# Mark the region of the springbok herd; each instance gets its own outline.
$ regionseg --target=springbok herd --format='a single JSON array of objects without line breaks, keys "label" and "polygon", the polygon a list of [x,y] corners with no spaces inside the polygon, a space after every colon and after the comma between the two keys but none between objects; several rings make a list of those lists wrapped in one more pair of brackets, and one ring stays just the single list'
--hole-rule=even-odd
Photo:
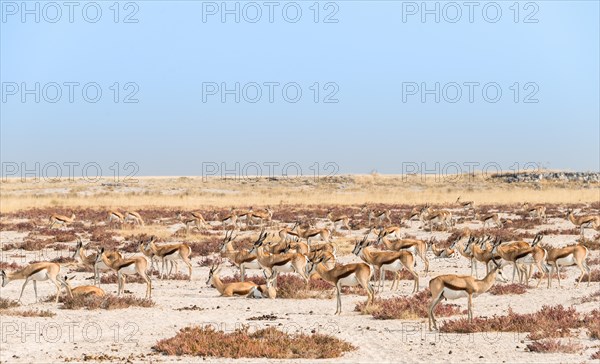
[{"label": "springbok herd", "polygon": [[[512,265],[512,281],[528,285],[535,269],[540,272],[536,287],[547,277],[547,287],[552,288],[552,275],[563,267],[576,266],[581,273],[577,282],[577,287],[586,273],[591,277],[587,263],[588,249],[580,243],[559,248],[544,247],[539,244],[544,237],[539,233],[530,241],[502,241],[500,236],[487,235],[486,231],[498,231],[509,220],[500,213],[477,214],[472,201],[462,201],[459,196],[454,208],[467,212],[471,222],[482,225],[477,235],[467,227],[457,228],[456,220],[450,210],[437,210],[427,205],[413,208],[409,213],[397,217],[399,225],[392,225],[392,210],[379,211],[363,206],[360,212],[367,226],[362,231],[354,231],[363,237],[355,241],[352,253],[363,261],[343,264],[336,262],[339,245],[336,240],[343,230],[351,231],[354,215],[335,215],[331,212],[323,216],[319,227],[312,223],[299,221],[283,222],[273,220],[273,209],[239,211],[232,208],[228,214],[207,219],[199,212],[178,214],[176,220],[185,227],[186,235],[193,229],[202,230],[212,226],[221,226],[225,231],[221,245],[219,263],[211,266],[206,283],[214,288],[223,296],[246,296],[250,298],[277,298],[277,275],[281,273],[295,273],[305,280],[320,278],[333,284],[337,293],[337,306],[335,314],[341,314],[341,293],[344,286],[362,286],[367,292],[367,305],[373,302],[376,292],[381,292],[385,286],[386,271],[396,272],[389,290],[398,289],[400,272],[405,269],[414,279],[413,293],[420,289],[419,277],[428,276],[430,268],[428,254],[439,259],[462,256],[471,264],[471,275],[446,274],[433,277],[429,282],[432,299],[429,308],[429,329],[438,329],[433,312],[442,299],[468,298],[468,318],[472,320],[472,299],[488,290],[497,281],[506,281],[502,267]],[[178,263],[182,262],[188,269],[189,280],[192,281],[191,247],[185,243],[159,244],[157,236],[139,238],[139,253],[126,259],[123,253],[101,249],[87,256],[82,239],[78,239],[74,256],[79,264],[94,270],[94,285],[71,286],[71,278],[61,273],[61,265],[53,262],[36,262],[14,272],[1,271],[2,287],[15,280],[25,280],[19,296],[19,302],[27,285],[31,281],[38,301],[36,282],[49,280],[56,286],[56,303],[63,288],[70,297],[77,295],[105,296],[105,291],[99,287],[101,272],[114,271],[118,278],[118,296],[124,292],[127,275],[139,275],[146,284],[146,298],[151,298],[152,288],[151,272],[160,263],[159,280],[178,271]],[[450,230],[457,231],[456,238],[446,244],[437,243],[434,239],[426,240],[402,237],[402,229],[413,223],[414,219],[423,231]],[[566,210],[563,217],[579,230],[582,240],[586,229],[600,230],[600,216]],[[121,212],[114,210],[107,212],[106,228],[120,228],[126,223],[144,227],[144,217],[133,211]],[[522,209],[523,218],[543,222],[547,220],[545,206],[523,204]],[[240,281],[225,283],[220,278],[221,258],[240,270]],[[254,229],[258,234],[251,249],[235,249],[234,243],[243,226],[251,235]],[[68,225],[76,221],[76,215],[66,216],[55,214],[49,217],[49,227],[54,228],[69,229]],[[245,279],[247,270],[260,270],[266,279],[266,284],[258,285]],[[486,274],[481,280],[477,275],[477,263],[484,263]],[[422,262],[423,272],[416,272],[417,259]]]}]

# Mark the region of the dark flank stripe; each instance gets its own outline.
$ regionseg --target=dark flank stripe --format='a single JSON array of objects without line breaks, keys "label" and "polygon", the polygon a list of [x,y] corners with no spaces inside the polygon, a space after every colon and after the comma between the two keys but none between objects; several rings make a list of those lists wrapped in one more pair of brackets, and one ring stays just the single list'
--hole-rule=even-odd
[{"label": "dark flank stripe", "polygon": [[289,259],[286,259],[279,261],[275,263],[274,262],[274,266],[282,266],[290,262],[291,260],[291,258],[287,258]]},{"label": "dark flank stripe", "polygon": [[352,270],[348,270],[350,271],[345,272],[339,276],[338,275],[338,280],[344,278],[348,277],[349,276],[353,273],[354,273],[356,272]]},{"label": "dark flank stripe", "polygon": [[385,265],[390,264],[394,262],[399,259],[400,255],[394,255],[396,256],[392,256],[383,261],[382,260],[382,265]]},{"label": "dark flank stripe", "polygon": [[135,260],[130,260],[132,261],[127,261],[122,263],[117,266],[117,270],[124,268],[131,265],[135,263]]},{"label": "dark flank stripe", "polygon": [[179,247],[175,247],[171,249],[166,252],[163,256],[165,256],[173,254],[179,250]]},{"label": "dark flank stripe", "polygon": [[33,275],[45,269],[47,269],[47,267],[43,267],[39,268],[31,272],[30,275]]},{"label": "dark flank stripe", "polygon": [[556,260],[560,259],[565,258],[572,254],[572,252],[565,252],[567,253],[563,253],[556,256],[555,260]]},{"label": "dark flank stripe", "polygon": [[444,282],[444,286],[452,290],[457,291],[465,291],[469,293],[473,293],[466,287],[461,287],[450,284],[452,283]]},{"label": "dark flank stripe", "polygon": [[515,261],[524,257],[531,253],[531,251],[524,251],[526,252],[522,252],[516,255],[515,260]]}]

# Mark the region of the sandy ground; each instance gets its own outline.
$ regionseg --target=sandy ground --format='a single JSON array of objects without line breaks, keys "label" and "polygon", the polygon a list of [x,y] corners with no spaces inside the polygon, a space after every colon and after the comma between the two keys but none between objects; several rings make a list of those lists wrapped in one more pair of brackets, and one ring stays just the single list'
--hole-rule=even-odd
[{"label": "sandy ground", "polygon": [[[152,347],[158,340],[171,337],[184,327],[195,325],[210,325],[226,331],[246,325],[256,328],[274,326],[289,332],[319,332],[333,335],[354,344],[358,349],[339,358],[321,361],[328,362],[525,362],[529,363],[592,362],[589,355],[600,349],[600,342],[590,340],[583,332],[577,341],[585,347],[583,352],[575,354],[538,354],[525,351],[527,333],[444,334],[427,331],[427,321],[377,320],[353,311],[355,304],[367,298],[362,296],[343,295],[343,315],[334,317],[335,299],[323,300],[315,299],[295,300],[291,299],[259,300],[220,297],[216,290],[207,286],[208,268],[198,266],[199,256],[194,257],[192,282],[153,279],[153,299],[157,304],[152,308],[133,308],[117,310],[59,310],[54,303],[34,303],[34,293],[31,284],[26,288],[21,309],[47,309],[57,314],[53,318],[1,316],[0,362],[5,363],[43,363],[69,361],[79,362],[104,360],[116,362],[169,362],[196,363],[203,359],[196,357],[171,357],[153,352]],[[593,282],[588,288],[585,283],[575,290],[574,281],[580,272],[573,267],[565,269],[568,276],[563,282],[563,288],[546,289],[546,282],[522,295],[494,296],[486,293],[474,300],[474,316],[487,316],[505,314],[510,307],[518,313],[536,312],[543,304],[573,306],[583,313],[598,307],[598,301],[580,304],[581,298],[599,290],[600,284]],[[430,278],[445,273],[470,274],[470,268],[465,258],[435,259],[430,251],[431,272],[425,277],[422,262],[417,258],[417,270],[421,275],[420,289],[426,288]],[[42,252],[27,252],[27,257],[15,257],[13,252],[3,252],[2,261],[22,263],[36,259],[30,255],[43,256],[61,254],[54,251]],[[418,229],[419,223],[415,222],[405,232],[425,239],[435,235],[440,240],[449,236],[446,232],[426,232]],[[0,297],[17,299],[23,281],[15,281],[0,289]],[[558,235],[544,237],[544,243],[560,246],[575,242],[576,236]],[[383,298],[410,294],[413,281],[402,281],[400,291],[390,292],[389,287],[379,296]],[[22,241],[25,234],[4,230],[0,237],[3,243]],[[547,227],[566,229],[573,227],[565,219],[551,218],[541,229]],[[41,298],[53,294],[55,289],[49,282],[39,282],[38,293]],[[139,298],[144,296],[145,284],[128,283],[126,288]],[[73,285],[90,284],[89,273],[76,273]],[[247,319],[266,314],[276,315],[277,319],[268,321],[251,321]],[[361,261],[352,254],[339,257],[340,262]],[[104,284],[103,288],[109,293],[116,293],[116,284]],[[358,238],[365,230],[348,232],[344,230],[342,234]],[[235,362],[265,362],[260,359],[240,359]],[[201,309],[191,311],[177,310],[194,305]],[[224,277],[235,272],[228,267],[221,272]],[[209,361],[233,362],[229,359],[205,358]],[[466,300],[452,301],[466,309]],[[512,268],[503,269],[508,278],[512,273]],[[591,251],[590,258],[599,257],[598,251]],[[284,362],[309,362],[309,360],[285,360]],[[481,278],[485,268],[479,265]],[[260,273],[249,270],[250,275]],[[477,226],[471,223],[463,226]]]}]

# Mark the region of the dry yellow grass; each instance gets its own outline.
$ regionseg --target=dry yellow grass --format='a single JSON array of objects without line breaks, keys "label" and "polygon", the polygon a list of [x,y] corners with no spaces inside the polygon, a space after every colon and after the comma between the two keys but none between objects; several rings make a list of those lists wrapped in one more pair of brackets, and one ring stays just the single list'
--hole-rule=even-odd
[{"label": "dry yellow grass", "polygon": [[536,203],[586,203],[599,201],[600,186],[584,186],[578,183],[553,182],[509,184],[485,179],[481,177],[471,179],[463,175],[443,181],[436,181],[434,177],[382,175],[350,175],[316,180],[312,178],[294,178],[271,181],[265,179],[251,180],[191,177],[144,177],[133,183],[114,185],[108,179],[92,183],[79,179],[72,181],[46,182],[22,181],[18,179],[9,179],[0,185],[0,209],[2,213],[32,208],[55,207],[137,208],[164,207],[191,209],[203,207],[256,206],[287,204],[356,205],[367,202],[392,204],[453,203],[460,194],[463,200],[473,200],[477,204],[507,204],[527,202]]}]

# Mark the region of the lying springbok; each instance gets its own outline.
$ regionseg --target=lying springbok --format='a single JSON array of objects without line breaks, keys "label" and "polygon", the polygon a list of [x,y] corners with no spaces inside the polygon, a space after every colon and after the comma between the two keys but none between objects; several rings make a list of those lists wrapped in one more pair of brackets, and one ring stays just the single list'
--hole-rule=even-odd
[{"label": "lying springbok", "polygon": [[62,286],[66,288],[67,291],[71,297],[78,296],[86,296],[105,297],[105,291],[98,287],[97,286],[89,285],[78,286],[74,288],[70,285],[70,281],[74,280],[74,276],[68,277],[65,275],[62,283],[61,281]]},{"label": "lying springbok", "polygon": [[252,290],[258,285],[253,282],[241,282],[223,283],[220,278],[219,275],[221,269],[221,265],[214,265],[210,268],[208,279],[205,284],[209,285],[212,284],[222,296],[227,297],[231,297],[235,295],[241,295],[245,296],[249,295]]},{"label": "lying springbok", "polygon": [[269,278],[264,271],[263,273],[265,277],[266,284],[262,285],[258,285],[252,288],[250,292],[247,296],[247,298],[266,298],[275,299],[277,294],[275,286],[276,275],[273,275]]}]

